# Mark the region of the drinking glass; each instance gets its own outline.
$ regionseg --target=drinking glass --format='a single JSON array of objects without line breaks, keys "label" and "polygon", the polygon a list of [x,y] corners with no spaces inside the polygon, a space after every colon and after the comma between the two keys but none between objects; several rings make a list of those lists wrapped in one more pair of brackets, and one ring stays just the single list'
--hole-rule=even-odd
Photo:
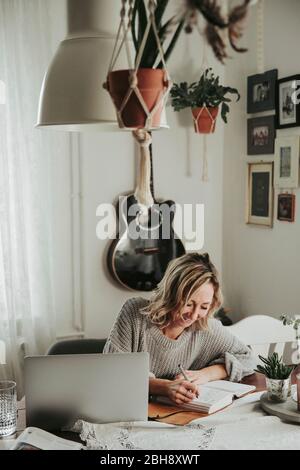
[{"label": "drinking glass", "polygon": [[0,381],[0,438],[8,436],[16,432],[17,422],[17,407],[16,384],[14,381]]}]

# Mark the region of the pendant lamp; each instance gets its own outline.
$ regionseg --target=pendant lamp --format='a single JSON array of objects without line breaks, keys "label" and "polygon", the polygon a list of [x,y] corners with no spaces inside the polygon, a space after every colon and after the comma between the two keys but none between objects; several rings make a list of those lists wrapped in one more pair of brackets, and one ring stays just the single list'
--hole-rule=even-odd
[{"label": "pendant lamp", "polygon": [[[41,89],[38,113],[37,127],[44,127],[67,131],[87,131],[91,130],[106,131],[118,131],[115,110],[107,92],[103,89],[102,84],[106,77],[107,65],[109,63],[116,39],[116,33],[119,16],[119,2],[108,0],[68,0],[67,5],[68,31],[66,39],[61,42],[55,55],[45,75]],[[120,66],[125,68],[127,63],[126,51],[119,58]]]}]

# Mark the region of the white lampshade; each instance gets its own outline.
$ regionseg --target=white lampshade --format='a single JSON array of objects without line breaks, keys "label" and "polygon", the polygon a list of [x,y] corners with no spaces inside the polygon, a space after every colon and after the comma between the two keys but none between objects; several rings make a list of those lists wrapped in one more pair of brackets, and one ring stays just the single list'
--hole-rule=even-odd
[{"label": "white lampshade", "polygon": [[[60,43],[59,47],[46,73],[42,86],[40,97],[37,123],[37,127],[49,127],[59,130],[71,131],[104,130],[119,130],[117,123],[115,110],[108,93],[102,86],[105,81],[115,41],[121,3],[109,0],[68,0],[68,34],[66,39]],[[124,47],[118,61],[118,68],[128,68],[128,61]]]}]

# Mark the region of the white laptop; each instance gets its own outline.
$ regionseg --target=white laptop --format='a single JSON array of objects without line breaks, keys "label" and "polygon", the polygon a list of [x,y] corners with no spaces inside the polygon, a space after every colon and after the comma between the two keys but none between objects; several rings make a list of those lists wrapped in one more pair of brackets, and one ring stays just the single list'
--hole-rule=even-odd
[{"label": "white laptop", "polygon": [[148,414],[149,353],[124,353],[117,354],[56,355],[25,357],[25,363],[26,426],[32,426],[51,431],[58,430],[71,424],[78,419],[100,423],[126,421],[146,421]]}]

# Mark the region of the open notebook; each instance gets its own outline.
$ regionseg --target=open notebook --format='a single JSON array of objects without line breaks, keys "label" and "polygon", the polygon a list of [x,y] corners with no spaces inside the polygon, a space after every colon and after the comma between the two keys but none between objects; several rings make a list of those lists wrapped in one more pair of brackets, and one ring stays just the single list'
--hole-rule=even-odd
[{"label": "open notebook", "polygon": [[[222,380],[215,381],[199,386],[199,397],[194,399],[189,403],[177,405],[181,408],[188,410],[192,410],[210,414],[215,412],[231,404],[234,398],[239,398],[255,390],[255,386],[246,385]],[[170,404],[175,405],[169,398],[162,396],[158,396],[157,401],[161,403]]]}]

